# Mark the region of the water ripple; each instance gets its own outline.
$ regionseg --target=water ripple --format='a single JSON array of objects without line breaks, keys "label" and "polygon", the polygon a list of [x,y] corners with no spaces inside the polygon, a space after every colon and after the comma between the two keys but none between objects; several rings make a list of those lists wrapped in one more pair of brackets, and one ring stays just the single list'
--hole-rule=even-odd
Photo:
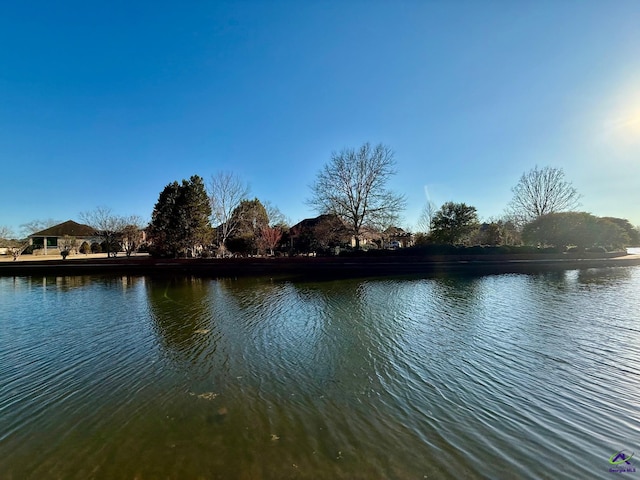
[{"label": "water ripple", "polygon": [[0,477],[12,478],[520,478],[608,478],[608,458],[638,438],[640,421],[637,394],[640,388],[640,268],[623,268],[526,275],[292,283],[262,278],[231,280],[88,277],[45,279],[0,279]]}]

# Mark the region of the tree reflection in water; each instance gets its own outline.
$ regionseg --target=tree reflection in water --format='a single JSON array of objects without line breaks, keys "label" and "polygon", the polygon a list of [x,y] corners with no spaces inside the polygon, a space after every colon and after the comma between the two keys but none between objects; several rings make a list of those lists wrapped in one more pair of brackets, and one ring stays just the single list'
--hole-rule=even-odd
[{"label": "tree reflection in water", "polygon": [[198,355],[203,338],[212,333],[213,329],[212,321],[213,317],[210,306],[211,281],[195,277],[176,277],[168,279],[150,277],[147,282],[147,297],[155,328],[162,346],[165,351],[174,356],[175,360],[190,362]]}]

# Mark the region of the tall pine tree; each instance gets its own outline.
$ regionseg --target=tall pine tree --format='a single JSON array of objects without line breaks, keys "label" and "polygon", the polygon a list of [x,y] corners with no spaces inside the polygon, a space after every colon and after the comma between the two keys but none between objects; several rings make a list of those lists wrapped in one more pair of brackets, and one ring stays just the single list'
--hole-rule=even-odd
[{"label": "tall pine tree", "polygon": [[159,256],[199,256],[202,252],[203,248],[210,243],[212,231],[210,223],[211,208],[202,177],[195,175],[188,180],[182,180],[181,184],[175,181],[167,185],[160,194],[152,214],[152,219],[149,229],[150,239],[153,245],[152,253]]},{"label": "tall pine tree", "polygon": [[269,225],[269,220],[267,212],[263,204],[256,198],[252,200],[242,200],[239,205],[233,212],[231,217],[233,224],[237,226],[234,235],[229,238],[228,247],[232,252],[245,255],[258,252],[258,240],[261,234],[261,229]]}]

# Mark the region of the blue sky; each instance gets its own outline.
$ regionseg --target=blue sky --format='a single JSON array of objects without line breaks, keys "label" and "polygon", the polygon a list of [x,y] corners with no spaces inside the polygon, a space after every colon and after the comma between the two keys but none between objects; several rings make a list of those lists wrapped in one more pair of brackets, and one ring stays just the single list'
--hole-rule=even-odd
[{"label": "blue sky", "polygon": [[537,165],[560,167],[583,196],[581,209],[595,214],[624,217],[640,225],[640,1],[603,1],[265,1],[228,2],[4,2],[0,9],[0,158],[3,169],[0,193],[0,223],[19,232],[21,224],[37,219],[79,220],[79,213],[104,204],[120,215],[136,214],[148,219],[164,185],[198,173],[206,180],[217,171],[233,171],[250,183],[251,195],[276,205],[294,222],[315,214],[305,203],[316,174],[334,150],[381,142],[394,149],[398,173],[389,184],[408,197],[403,226],[413,226],[426,199],[425,189],[438,206],[448,200],[475,205],[482,220],[501,215],[521,174]]}]

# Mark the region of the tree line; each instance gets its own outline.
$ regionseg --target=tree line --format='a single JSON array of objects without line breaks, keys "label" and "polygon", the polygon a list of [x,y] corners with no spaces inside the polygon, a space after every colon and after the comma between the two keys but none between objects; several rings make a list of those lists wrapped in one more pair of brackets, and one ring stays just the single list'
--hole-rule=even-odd
[{"label": "tree line", "polygon": [[[377,231],[378,242],[367,244],[385,247],[384,234],[399,231],[397,227],[406,203],[406,197],[388,188],[389,181],[397,173],[393,150],[383,144],[373,145],[366,143],[357,149],[347,148],[333,154],[317,174],[307,203],[320,215],[309,223],[301,222],[294,231],[278,208],[267,202],[249,198],[249,187],[237,175],[227,172],[214,173],[207,183],[198,175],[168,184],[160,193],[148,226],[138,216],[119,217],[105,206],[79,215],[84,222],[94,228],[109,256],[124,250],[127,255],[143,246],[155,256],[195,257],[261,254],[274,254],[285,245],[291,250],[295,236],[297,251],[328,250],[336,246],[352,244],[358,250],[363,238]],[[599,217],[577,210],[581,196],[558,167],[537,167],[523,174],[512,190],[513,196],[502,217],[480,223],[476,208],[465,203],[448,201],[438,208],[429,201],[423,208],[412,241],[417,245],[533,245],[544,247],[587,249],[592,248],[614,249],[640,244],[639,231],[625,219],[613,217]],[[7,245],[11,232],[0,227],[0,238]],[[37,225],[25,225],[32,231]]]},{"label": "tree line", "polygon": [[288,228],[284,215],[268,202],[262,203],[258,198],[248,199],[248,186],[236,175],[225,171],[212,176],[207,186],[201,176],[195,175],[181,183],[173,182],[163,189],[154,207],[148,231],[151,253],[158,256],[187,257],[226,256],[233,254],[248,255],[262,253],[274,254]]},{"label": "tree line", "polygon": [[551,247],[562,250],[570,247],[581,252],[588,249],[601,250],[613,250],[640,244],[640,230],[625,219],[613,217],[597,217],[589,213],[577,211],[581,194],[566,180],[562,169],[547,166],[542,168],[536,167],[521,176],[516,186],[512,188],[513,197],[509,203],[502,218],[483,223],[478,222],[476,208],[462,203],[446,202],[437,212],[433,205],[424,206],[421,218],[422,225],[426,225],[426,232],[419,235],[416,242],[423,244],[498,245],[532,245],[540,247]]},{"label": "tree line", "polygon": [[[396,174],[396,163],[392,149],[386,146],[365,144],[356,149],[348,148],[332,154],[329,160],[318,172],[307,202],[320,216],[300,223],[293,232],[280,215],[274,216],[258,199],[246,200],[248,189],[235,175],[227,173],[213,176],[207,190],[201,178],[196,176],[182,183],[185,191],[194,188],[200,192],[191,196],[196,203],[185,209],[173,200],[167,212],[167,189],[175,191],[177,183],[165,187],[156,205],[149,232],[158,255],[203,255],[203,245],[213,245],[217,255],[236,253],[273,253],[277,247],[295,237],[298,249],[302,251],[329,250],[335,246],[353,244],[357,250],[364,235],[379,232],[377,246],[385,247],[384,232],[395,231],[406,202],[405,196],[388,189],[389,180]],[[447,201],[438,209],[429,203],[422,210],[418,231],[413,237],[416,245],[533,245],[544,247],[587,249],[592,248],[618,249],[628,245],[640,244],[639,232],[625,219],[610,217],[597,217],[585,212],[576,211],[581,196],[558,168],[538,166],[522,175],[516,186],[512,188],[513,197],[502,218],[480,223],[476,208],[465,203]],[[191,231],[204,233],[191,236],[193,245],[178,242],[174,248],[164,248],[166,234],[177,240]],[[189,227],[189,222],[195,222],[199,227]],[[214,219],[213,227],[208,221]]]}]

